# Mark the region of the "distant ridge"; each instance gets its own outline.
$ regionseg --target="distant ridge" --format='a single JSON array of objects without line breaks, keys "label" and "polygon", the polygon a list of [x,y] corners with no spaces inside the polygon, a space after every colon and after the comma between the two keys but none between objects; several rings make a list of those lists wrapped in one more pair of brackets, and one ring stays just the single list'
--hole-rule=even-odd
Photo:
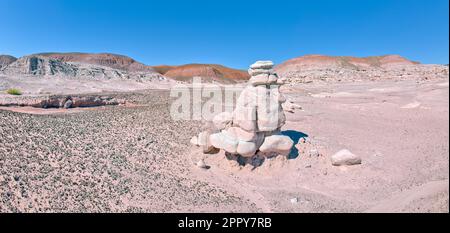
[{"label": "distant ridge", "polygon": [[64,62],[73,62],[104,66],[116,69],[125,70],[125,71],[134,72],[148,71],[153,70],[150,66],[147,66],[127,56],[108,53],[80,53],[75,52],[71,53],[39,53],[34,55],[47,57]]},{"label": "distant ridge", "polygon": [[233,83],[235,82],[249,79],[249,75],[246,71],[229,68],[221,65],[213,64],[185,64],[187,65],[175,66],[157,66],[153,68],[158,71],[165,76],[179,81],[190,81],[194,77],[200,77],[205,78],[202,80],[209,82],[214,81],[224,83]]},{"label": "distant ridge", "polygon": [[5,67],[14,62],[18,59],[17,58],[9,55],[0,55],[0,70]]},{"label": "distant ridge", "polygon": [[307,55],[288,60],[275,67],[276,72],[281,76],[286,78],[292,83],[301,83],[320,82],[324,83],[335,82],[342,82],[388,80],[424,80],[444,77],[448,76],[448,68],[440,65],[423,65],[418,62],[412,61],[398,55],[391,55],[362,57],[340,56],[312,55]]}]

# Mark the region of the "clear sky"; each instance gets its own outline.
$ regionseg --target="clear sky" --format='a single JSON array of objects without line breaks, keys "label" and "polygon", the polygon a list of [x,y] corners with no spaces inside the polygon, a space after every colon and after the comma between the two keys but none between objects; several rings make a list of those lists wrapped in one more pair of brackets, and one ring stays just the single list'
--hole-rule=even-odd
[{"label": "clear sky", "polygon": [[268,59],[278,63],[291,58],[307,54],[362,56],[393,54],[398,54],[423,63],[449,63],[449,0],[291,0],[253,1],[233,0],[146,1],[130,0],[0,0],[0,54],[9,54],[17,57],[38,52],[108,52],[127,55],[148,65],[198,63],[216,63],[237,68],[245,68],[255,60]]}]

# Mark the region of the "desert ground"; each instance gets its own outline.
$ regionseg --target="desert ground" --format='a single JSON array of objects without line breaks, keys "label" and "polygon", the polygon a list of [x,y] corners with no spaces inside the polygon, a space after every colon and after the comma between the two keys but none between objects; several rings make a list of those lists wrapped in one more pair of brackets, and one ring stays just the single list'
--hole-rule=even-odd
[{"label": "desert ground", "polygon": [[[38,109],[30,107],[6,106],[0,108],[0,212],[449,212],[449,84],[448,79],[426,80],[390,80],[330,83],[299,83],[281,87],[287,99],[301,106],[301,110],[286,114],[287,120],[281,132],[294,140],[295,148],[288,158],[280,156],[265,160],[261,167],[241,166],[226,158],[223,152],[212,155],[203,154],[200,148],[190,144],[190,138],[202,131],[203,121],[173,121],[169,114],[171,99],[165,83],[144,88],[139,84],[132,84],[133,91],[126,91],[130,86],[120,85],[124,90],[104,84],[104,91],[85,82],[85,92],[108,92],[113,97],[126,100],[126,104],[85,108],[57,109]],[[363,164],[352,166],[331,166],[330,156],[342,149],[347,149],[361,157]],[[45,93],[60,88],[56,86],[28,84],[20,87],[32,93]],[[200,168],[195,164],[203,158],[208,168]],[[4,78],[4,83],[13,81]],[[65,92],[81,90],[77,88]]]}]

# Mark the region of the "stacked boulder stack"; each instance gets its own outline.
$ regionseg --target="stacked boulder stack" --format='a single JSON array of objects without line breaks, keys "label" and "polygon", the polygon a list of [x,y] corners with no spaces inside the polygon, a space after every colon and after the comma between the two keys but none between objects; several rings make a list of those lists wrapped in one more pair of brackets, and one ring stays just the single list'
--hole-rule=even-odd
[{"label": "stacked boulder stack", "polygon": [[247,85],[241,93],[236,103],[236,108],[232,113],[228,112],[224,112],[215,116],[213,122],[215,127],[218,132],[209,136],[210,143],[213,147],[224,150],[229,158],[233,158],[243,163],[247,163],[255,165],[255,161],[262,161],[266,158],[278,155],[283,155],[287,156],[290,152],[294,143],[288,136],[281,135],[281,128],[285,123],[286,118],[283,110],[282,105],[286,100],[284,96],[280,93],[279,89],[283,82],[272,69],[274,64],[270,61],[259,61],[250,66],[249,73],[251,77]]}]

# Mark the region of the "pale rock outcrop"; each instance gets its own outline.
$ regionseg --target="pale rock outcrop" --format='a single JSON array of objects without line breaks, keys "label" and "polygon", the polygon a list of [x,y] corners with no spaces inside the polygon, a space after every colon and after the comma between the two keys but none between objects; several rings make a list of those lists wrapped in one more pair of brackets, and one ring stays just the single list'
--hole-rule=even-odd
[{"label": "pale rock outcrop", "polygon": [[291,101],[288,101],[284,100],[283,107],[284,110],[291,113],[295,113],[295,110],[302,110],[302,107],[300,105],[296,104]]},{"label": "pale rock outcrop", "polygon": [[289,155],[294,143],[288,136],[280,135],[280,128],[285,124],[286,118],[283,110],[282,103],[286,102],[286,98],[280,93],[279,88],[283,83],[272,69],[274,64],[270,61],[259,61],[250,66],[249,73],[251,77],[248,83],[237,100],[235,110],[231,113],[222,113],[217,115],[213,120],[214,125],[218,132],[212,133],[209,137],[209,142],[214,147],[225,151],[228,158],[257,166],[264,160],[264,157],[271,157],[274,155]]},{"label": "pale rock outcrop", "polygon": [[190,141],[191,144],[197,146],[199,146],[198,141],[198,137],[197,136],[193,136]]},{"label": "pale rock outcrop", "polygon": [[47,56],[39,55],[30,55],[17,59],[0,69],[0,73],[7,75],[36,76],[50,76],[74,79],[103,80],[119,79],[124,80],[134,80],[140,82],[156,80],[163,81],[167,79],[152,69],[149,69],[145,71],[129,71],[120,69],[116,69],[106,66],[96,65],[88,63],[65,62],[65,60],[54,59]]},{"label": "pale rock outcrop", "polygon": [[265,138],[264,142],[259,149],[261,152],[266,153],[275,153],[284,155],[288,155],[294,144],[293,140],[288,137],[281,135],[273,135]]},{"label": "pale rock outcrop", "polygon": [[92,107],[125,104],[125,101],[108,96],[84,95],[51,95],[49,96],[20,96],[8,97],[0,99],[0,106],[28,106],[38,108],[65,108]]},{"label": "pale rock outcrop", "polygon": [[14,57],[9,55],[0,55],[0,70],[1,70],[5,67],[14,62],[18,59]]}]

